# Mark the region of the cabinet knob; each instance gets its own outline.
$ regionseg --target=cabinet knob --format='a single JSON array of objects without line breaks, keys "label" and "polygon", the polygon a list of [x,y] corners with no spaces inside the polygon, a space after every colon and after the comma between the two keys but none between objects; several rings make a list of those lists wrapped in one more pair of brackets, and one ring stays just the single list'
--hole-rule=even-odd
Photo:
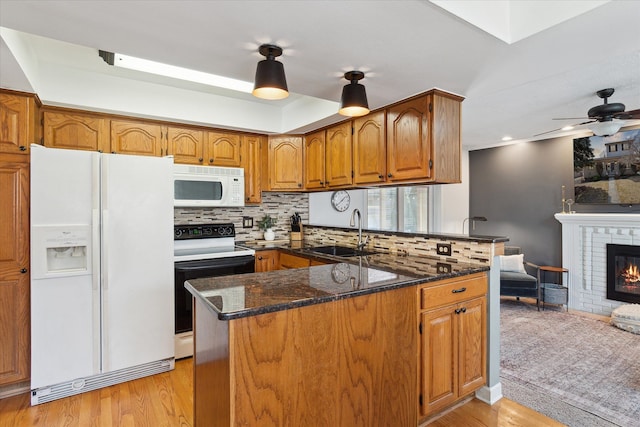
[{"label": "cabinet knob", "polygon": [[387,176],[388,177],[390,178],[394,176],[390,173],[388,173]]},{"label": "cabinet knob", "polygon": [[302,184],[300,183],[298,183],[298,187],[301,188],[302,186]]},{"label": "cabinet knob", "polygon": [[264,257],[260,256],[259,255],[258,260],[262,260],[263,258]]},{"label": "cabinet knob", "polygon": [[198,159],[200,161],[198,162],[203,162],[204,159],[202,157]]},{"label": "cabinet knob", "polygon": [[322,181],[320,181],[320,185],[324,185],[324,182]]},{"label": "cabinet knob", "polygon": [[209,163],[213,163],[214,161],[213,157],[212,159],[211,157],[209,160]]},{"label": "cabinet knob", "polygon": [[24,146],[19,146],[19,150],[21,151],[25,151],[28,149]]},{"label": "cabinet knob", "polygon": [[378,176],[379,179],[383,179],[385,177],[381,174],[379,175]]},{"label": "cabinet knob", "polygon": [[116,152],[114,151],[112,151],[111,154],[116,154]]},{"label": "cabinet knob", "polygon": [[25,268],[22,268],[20,271],[20,273],[25,274],[29,271]]},{"label": "cabinet knob", "polygon": [[246,200],[247,202],[250,201],[250,197],[246,197]]}]

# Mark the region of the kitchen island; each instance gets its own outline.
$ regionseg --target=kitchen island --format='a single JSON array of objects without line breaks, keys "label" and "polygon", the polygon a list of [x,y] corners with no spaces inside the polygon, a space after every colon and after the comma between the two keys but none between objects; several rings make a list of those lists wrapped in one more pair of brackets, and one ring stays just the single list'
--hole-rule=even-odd
[{"label": "kitchen island", "polygon": [[194,416],[196,426],[389,426],[417,426],[419,421],[484,385],[486,354],[486,267],[472,264],[454,264],[448,273],[428,273],[438,268],[426,268],[430,260],[419,259],[424,268],[399,270],[375,264],[375,256],[344,259],[337,263],[294,269],[187,281],[186,287],[194,296]]}]

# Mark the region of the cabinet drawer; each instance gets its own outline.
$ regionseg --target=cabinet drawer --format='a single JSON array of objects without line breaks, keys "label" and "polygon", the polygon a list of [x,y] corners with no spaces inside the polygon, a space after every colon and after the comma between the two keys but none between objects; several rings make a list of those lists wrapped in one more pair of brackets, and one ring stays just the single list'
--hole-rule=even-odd
[{"label": "cabinet drawer", "polygon": [[279,258],[280,269],[287,269],[306,268],[310,266],[310,259],[293,255],[286,253],[280,253]]},{"label": "cabinet drawer", "polygon": [[452,304],[473,298],[485,295],[487,292],[487,279],[485,275],[482,275],[469,278],[454,279],[442,284],[425,287],[420,290],[421,308],[428,309],[440,306]]}]

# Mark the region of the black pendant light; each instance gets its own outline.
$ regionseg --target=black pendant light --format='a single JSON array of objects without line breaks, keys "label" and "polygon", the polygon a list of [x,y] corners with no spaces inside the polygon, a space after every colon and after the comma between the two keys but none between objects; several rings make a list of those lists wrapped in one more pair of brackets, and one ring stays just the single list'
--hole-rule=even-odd
[{"label": "black pendant light", "polygon": [[364,86],[359,84],[358,81],[364,78],[364,73],[360,71],[351,71],[344,74],[344,78],[350,81],[350,84],[345,85],[342,92],[340,108],[338,112],[342,115],[352,117],[357,117],[365,115],[369,113],[368,103]]},{"label": "black pendant light", "polygon": [[281,62],[275,60],[275,58],[282,55],[282,49],[276,45],[266,44],[262,44],[259,49],[260,54],[267,58],[259,62],[256,70],[254,87],[252,94],[259,98],[273,100],[283,99],[289,96],[283,65]]}]

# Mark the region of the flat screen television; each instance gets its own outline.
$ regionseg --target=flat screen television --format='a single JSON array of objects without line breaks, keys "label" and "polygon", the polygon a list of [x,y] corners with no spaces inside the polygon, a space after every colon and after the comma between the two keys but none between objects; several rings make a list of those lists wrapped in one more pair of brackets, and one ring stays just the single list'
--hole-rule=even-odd
[{"label": "flat screen television", "polygon": [[596,136],[577,138],[573,140],[574,186],[574,202],[584,204],[610,204],[629,205],[640,204],[640,129],[634,129],[619,132],[610,136]]}]

